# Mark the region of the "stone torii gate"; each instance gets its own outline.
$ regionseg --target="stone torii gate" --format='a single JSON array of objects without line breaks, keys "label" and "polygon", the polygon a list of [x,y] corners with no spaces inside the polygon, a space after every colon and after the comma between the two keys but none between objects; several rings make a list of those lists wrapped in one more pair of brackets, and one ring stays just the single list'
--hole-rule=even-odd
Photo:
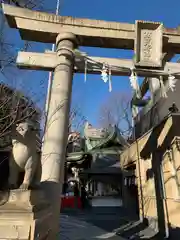
[{"label": "stone torii gate", "polygon": [[80,19],[69,17],[63,17],[45,13],[15,7],[3,4],[3,10],[10,27],[19,29],[22,39],[39,42],[50,43],[56,42],[56,53],[52,52],[38,53],[19,52],[17,59],[18,66],[22,68],[43,70],[47,71],[54,70],[54,77],[51,88],[51,95],[47,119],[47,123],[42,152],[42,174],[41,181],[47,198],[50,202],[52,206],[53,218],[52,223],[53,235],[48,238],[53,240],[59,230],[60,197],[62,186],[64,165],[66,150],[68,127],[68,118],[70,107],[73,72],[84,73],[85,63],[83,58],[79,59],[74,53],[74,49],[80,46],[84,46],[125,49],[135,49],[135,60],[92,57],[88,57],[92,60],[88,65],[87,73],[98,74],[104,62],[112,67],[111,71],[112,75],[129,76],[132,68],[136,69],[136,75],[141,76],[150,77],[162,75],[166,78],[170,70],[178,80],[180,77],[179,71],[180,63],[162,62],[162,53],[180,53],[180,31],[177,29],[167,29],[163,27],[161,23],[137,21],[136,24],[109,22],[96,20]]}]

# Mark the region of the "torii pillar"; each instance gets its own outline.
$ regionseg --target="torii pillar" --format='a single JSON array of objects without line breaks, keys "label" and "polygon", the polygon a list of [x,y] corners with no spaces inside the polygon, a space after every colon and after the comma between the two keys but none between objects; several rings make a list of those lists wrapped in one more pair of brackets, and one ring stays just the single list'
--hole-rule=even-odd
[{"label": "torii pillar", "polygon": [[71,33],[62,33],[57,36],[56,41],[58,61],[54,71],[54,78],[52,82],[51,95],[44,138],[44,141],[42,151],[42,175],[41,179],[42,187],[45,191],[46,196],[52,206],[53,215],[52,224],[52,235],[50,239],[55,239],[59,231],[59,223],[60,203],[62,187],[64,175],[64,169],[66,149],[68,133],[68,128],[70,107],[72,87],[72,82],[74,66],[74,56],[73,51],[76,44],[76,36]]}]

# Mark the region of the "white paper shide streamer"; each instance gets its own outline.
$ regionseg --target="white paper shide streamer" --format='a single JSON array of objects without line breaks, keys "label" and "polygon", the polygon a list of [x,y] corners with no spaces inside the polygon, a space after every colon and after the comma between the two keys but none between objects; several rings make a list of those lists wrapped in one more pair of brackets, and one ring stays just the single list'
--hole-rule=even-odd
[{"label": "white paper shide streamer", "polygon": [[177,80],[173,75],[169,74],[168,79],[168,85],[171,91],[174,92]]},{"label": "white paper shide streamer", "polygon": [[[137,98],[140,98],[141,96],[141,94],[138,82],[137,74],[135,73],[133,67],[131,70],[131,74],[129,78],[130,82],[130,84],[132,88],[135,93]],[[133,104],[132,107],[132,115],[134,119],[135,115],[136,117],[138,113],[138,107]],[[131,120],[134,121],[133,119]]]},{"label": "white paper shide streamer", "polygon": [[101,71],[101,77],[105,84],[108,80],[108,68],[104,63]]},{"label": "white paper shide streamer", "polygon": [[[101,79],[102,79],[104,83],[107,83],[108,81],[109,85],[109,92],[113,91],[112,90],[112,84],[111,67],[104,63],[102,69],[100,70],[101,74]],[[87,75],[88,65],[88,61],[86,58],[84,64],[85,65],[84,70],[84,82],[88,81],[87,80]]]},{"label": "white paper shide streamer", "polygon": [[131,69],[131,74],[129,78],[130,82],[130,84],[132,88],[135,92],[137,97],[140,98],[141,96],[139,95],[141,95],[139,86],[138,81],[137,75],[134,71],[134,69]]},{"label": "white paper shide streamer", "polygon": [[160,82],[160,87],[161,95],[163,98],[167,98],[167,93],[165,85],[164,86],[163,76],[160,76],[159,80]]},{"label": "white paper shide streamer", "polygon": [[87,60],[85,58],[85,63],[84,76],[84,82],[88,81],[87,80]]},{"label": "white paper shide streamer", "polygon": [[131,76],[129,77],[130,81],[130,84],[134,91],[137,91],[138,86],[137,79],[137,74],[133,71],[135,70],[131,69]]},{"label": "white paper shide streamer", "polygon": [[112,83],[111,74],[111,70],[110,66],[109,66],[105,64],[104,63],[101,71],[101,78],[104,82],[105,83],[109,82],[109,92],[113,91],[112,90]]}]

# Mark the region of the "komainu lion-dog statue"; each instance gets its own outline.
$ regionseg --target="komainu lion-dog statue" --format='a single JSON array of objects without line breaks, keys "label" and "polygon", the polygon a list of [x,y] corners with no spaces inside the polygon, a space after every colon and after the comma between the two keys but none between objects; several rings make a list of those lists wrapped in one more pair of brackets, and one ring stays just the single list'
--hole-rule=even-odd
[{"label": "komainu lion-dog statue", "polygon": [[[40,158],[38,157],[36,145],[36,131],[33,127],[29,122],[22,122],[18,124],[16,124],[16,125],[12,131],[12,151],[9,163],[9,177],[8,182],[10,189],[16,189],[18,188],[23,190],[27,190],[30,188],[37,187],[38,185],[38,180],[40,180],[39,173],[40,175]],[[24,172],[24,178],[22,183],[19,187],[18,185],[18,181],[20,172]]]}]

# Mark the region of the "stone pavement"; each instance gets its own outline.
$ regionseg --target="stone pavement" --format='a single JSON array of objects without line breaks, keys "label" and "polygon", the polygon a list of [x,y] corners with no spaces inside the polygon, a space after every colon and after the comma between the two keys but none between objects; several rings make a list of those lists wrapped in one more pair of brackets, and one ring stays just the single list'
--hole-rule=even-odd
[{"label": "stone pavement", "polygon": [[116,232],[107,231],[101,227],[97,226],[98,225],[94,223],[87,220],[87,218],[76,216],[70,216],[66,214],[61,214],[60,225],[60,240],[96,240],[100,239],[113,240],[121,240],[125,239],[121,237],[116,235]]},{"label": "stone pavement", "polygon": [[88,211],[81,211],[77,212],[72,210],[61,213],[60,224],[60,234],[59,239],[64,240],[94,240],[99,239],[114,240],[133,239],[135,240],[142,239],[150,239],[152,240],[157,239],[153,230],[148,227],[144,225],[138,220],[136,216],[127,216],[127,211],[123,211],[123,209],[119,212],[112,212],[108,213],[107,211],[103,212],[97,212],[92,210]]}]

